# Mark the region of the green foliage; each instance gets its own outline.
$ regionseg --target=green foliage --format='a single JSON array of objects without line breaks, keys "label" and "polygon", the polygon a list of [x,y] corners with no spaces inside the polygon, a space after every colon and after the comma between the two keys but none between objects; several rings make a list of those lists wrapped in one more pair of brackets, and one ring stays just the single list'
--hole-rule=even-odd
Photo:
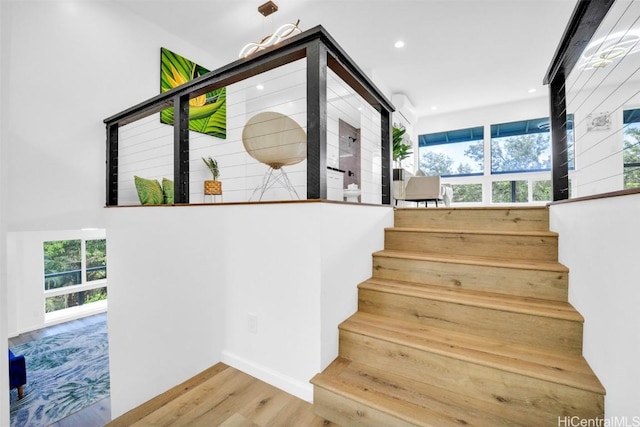
[{"label": "green foliage", "polygon": [[632,166],[624,166],[624,189],[636,188],[640,188],[640,166],[636,166],[636,164],[640,164],[640,128],[631,126],[626,128],[625,133],[625,145],[623,153],[623,161],[625,165],[634,165]]},{"label": "green foliage", "polygon": [[107,277],[107,272],[106,268],[107,263],[106,254],[106,239],[98,239],[96,240],[88,240],[85,242],[86,268],[89,269],[97,267],[105,267],[104,269],[99,269],[91,271],[87,271],[87,281],[99,280]]},{"label": "green foliage", "polygon": [[44,260],[44,273],[47,274],[78,270],[81,268],[81,240],[63,240],[59,241],[43,242]]},{"label": "green foliage", "polygon": [[[474,173],[473,167],[467,163],[460,163],[457,168],[453,167],[455,161],[447,155],[442,153],[438,153],[434,151],[424,150],[421,155],[419,164],[421,169],[428,175],[462,175]],[[469,157],[477,162],[477,167],[482,171],[484,153],[483,152],[483,141],[479,141],[471,146],[465,151],[465,156]]]},{"label": "green foliage", "polygon": [[205,164],[211,172],[213,177],[213,181],[218,180],[220,174],[219,173],[219,167],[217,161],[211,157],[206,158],[205,160],[204,156],[202,159]]},{"label": "green foliage", "polygon": [[[537,133],[503,138],[499,138],[492,140],[491,147],[491,172],[523,171],[530,170],[545,170],[551,168],[551,158],[549,150],[550,145],[548,133]],[[464,153],[477,160],[479,156],[477,149]]]},{"label": "green foliage", "polygon": [[551,180],[545,180],[543,181],[537,181],[533,182],[533,186],[532,193],[533,201],[552,201],[552,195]]},{"label": "green foliage", "polygon": [[393,126],[392,128],[393,134],[393,161],[401,161],[408,157],[412,154],[411,145],[404,143],[404,136],[406,132],[406,128]]},{"label": "green foliage", "polygon": [[[189,129],[195,131],[222,138],[226,138],[226,88],[223,87],[199,96],[189,100]],[[161,92],[165,92],[203,75],[209,72],[207,69],[169,50],[161,48]],[[161,112],[161,122],[169,124],[174,123],[174,111],[172,107]]]},{"label": "green foliage", "polygon": [[453,192],[453,202],[462,203],[482,202],[482,184],[457,184],[452,186]]},{"label": "green foliage", "polygon": [[432,151],[423,151],[420,161],[420,168],[427,176],[434,176],[449,175],[453,173],[452,167],[454,163],[454,160],[445,154]]},{"label": "green foliage", "polygon": [[492,203],[510,203],[514,202],[519,203],[528,203],[528,185],[527,181],[515,181],[515,200],[512,200],[512,181],[500,181],[492,183]]},{"label": "green foliage", "polygon": [[106,288],[101,288],[92,290],[86,292],[84,303],[86,304],[103,300],[107,300],[107,288],[105,287]]}]

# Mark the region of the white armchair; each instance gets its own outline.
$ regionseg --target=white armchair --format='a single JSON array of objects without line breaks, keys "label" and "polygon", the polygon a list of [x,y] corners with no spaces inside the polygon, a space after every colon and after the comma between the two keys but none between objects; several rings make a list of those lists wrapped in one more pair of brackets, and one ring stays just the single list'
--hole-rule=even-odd
[{"label": "white armchair", "polygon": [[434,201],[437,207],[439,202],[443,202],[446,206],[450,206],[452,197],[452,188],[448,185],[443,185],[439,176],[406,176],[406,185],[395,195],[396,205],[398,200],[410,201],[418,203],[423,201],[426,207],[428,201]]}]

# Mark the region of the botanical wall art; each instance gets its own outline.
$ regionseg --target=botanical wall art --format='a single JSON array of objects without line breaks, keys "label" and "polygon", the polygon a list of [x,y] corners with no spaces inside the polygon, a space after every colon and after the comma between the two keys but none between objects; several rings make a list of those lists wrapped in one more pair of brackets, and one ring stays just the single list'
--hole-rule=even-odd
[{"label": "botanical wall art", "polygon": [[[189,129],[198,132],[225,139],[226,135],[226,88],[224,87],[191,99],[189,103]],[[207,69],[165,48],[161,48],[161,92],[165,92],[209,72]],[[173,124],[174,116],[173,108],[161,111],[161,122],[167,124]]]}]

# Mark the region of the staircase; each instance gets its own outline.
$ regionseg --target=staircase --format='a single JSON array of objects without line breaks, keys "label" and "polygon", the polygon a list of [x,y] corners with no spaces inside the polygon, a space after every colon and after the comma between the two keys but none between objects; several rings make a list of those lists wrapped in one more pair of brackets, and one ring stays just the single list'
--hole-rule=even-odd
[{"label": "staircase", "polygon": [[602,418],[604,414],[604,389],[582,356],[582,317],[567,301],[568,269],[557,262],[557,234],[549,231],[547,207],[520,207],[516,208],[426,209],[395,209],[395,227],[385,230],[385,249],[373,255],[373,277],[359,285],[359,311],[340,325],[339,357],[321,373],[314,377],[314,412],[341,426],[557,426],[560,418],[577,416],[582,419]]}]

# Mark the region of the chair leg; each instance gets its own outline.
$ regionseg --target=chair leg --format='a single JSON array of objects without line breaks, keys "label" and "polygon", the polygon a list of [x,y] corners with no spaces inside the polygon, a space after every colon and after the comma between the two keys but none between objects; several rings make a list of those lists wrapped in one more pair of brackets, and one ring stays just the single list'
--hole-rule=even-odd
[{"label": "chair leg", "polygon": [[24,396],[24,387],[25,386],[21,385],[17,387],[18,395],[18,399],[22,399]]}]

